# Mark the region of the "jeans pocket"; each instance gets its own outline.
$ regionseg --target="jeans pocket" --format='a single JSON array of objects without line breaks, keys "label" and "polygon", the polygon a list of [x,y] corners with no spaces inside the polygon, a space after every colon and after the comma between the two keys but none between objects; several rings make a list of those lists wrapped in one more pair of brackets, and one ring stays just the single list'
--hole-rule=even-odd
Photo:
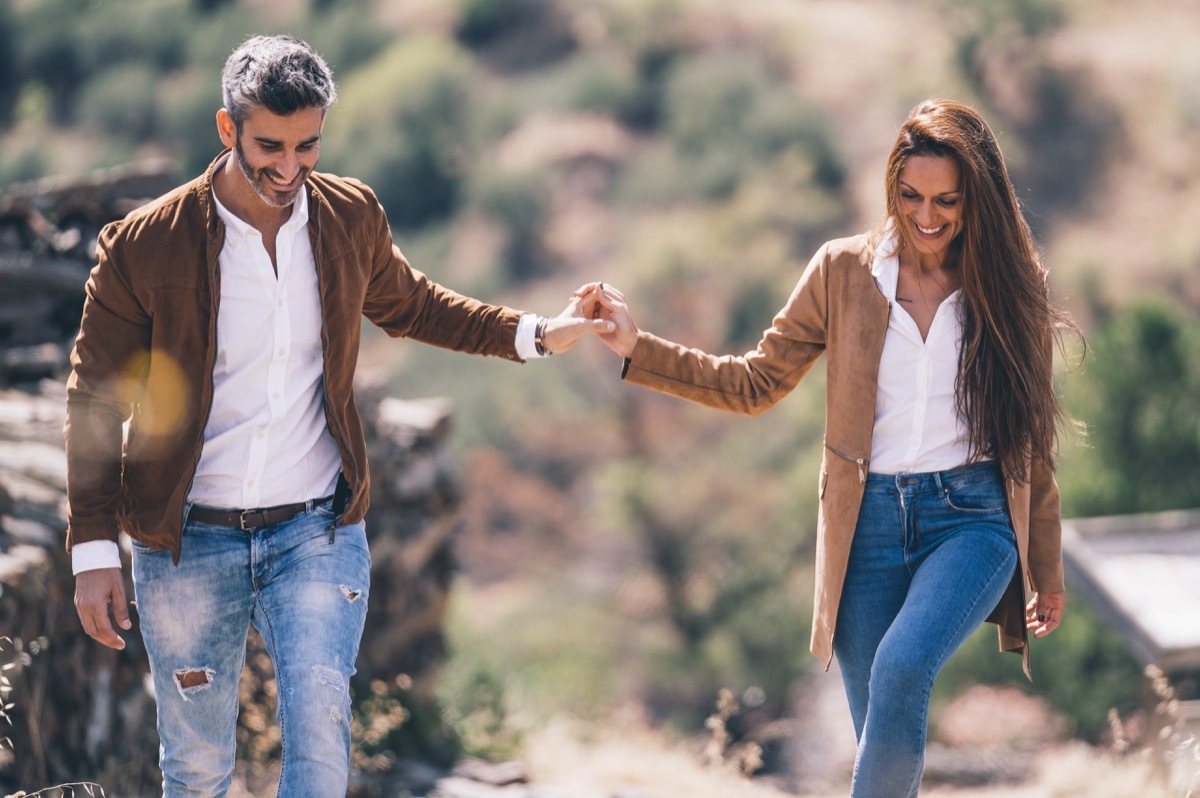
[{"label": "jeans pocket", "polygon": [[331,519],[335,517],[335,514],[333,510],[333,500],[332,498],[327,501],[313,506],[312,512],[316,515]]},{"label": "jeans pocket", "polygon": [[943,487],[943,500],[948,508],[956,512],[984,515],[1006,513],[1007,505],[1003,485],[998,479],[979,482],[953,483]]}]

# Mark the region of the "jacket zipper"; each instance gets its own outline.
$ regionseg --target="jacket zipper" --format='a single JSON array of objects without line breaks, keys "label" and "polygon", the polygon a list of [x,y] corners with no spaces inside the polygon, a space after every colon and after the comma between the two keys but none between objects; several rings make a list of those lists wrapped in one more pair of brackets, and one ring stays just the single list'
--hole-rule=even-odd
[{"label": "jacket zipper", "polygon": [[842,458],[856,463],[858,467],[858,472],[860,484],[865,484],[867,469],[867,459],[862,457],[856,457],[841,451],[833,447],[826,443],[824,447],[834,454]]}]

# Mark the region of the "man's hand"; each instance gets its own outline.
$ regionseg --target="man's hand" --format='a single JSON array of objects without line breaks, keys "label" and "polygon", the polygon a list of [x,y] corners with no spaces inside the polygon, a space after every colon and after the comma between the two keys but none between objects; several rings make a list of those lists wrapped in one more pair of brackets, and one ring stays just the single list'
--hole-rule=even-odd
[{"label": "man's hand", "polygon": [[117,633],[110,620],[109,609],[111,604],[113,617],[122,629],[129,630],[132,625],[129,617],[122,570],[118,568],[103,568],[81,572],[76,575],[75,605],[84,630],[90,636],[108,647],[120,650],[125,648],[125,642]]},{"label": "man's hand", "polygon": [[604,335],[614,331],[615,325],[611,320],[599,318],[595,311],[595,302],[588,303],[577,294],[572,296],[564,310],[557,316],[547,319],[544,334],[544,344],[551,353],[563,352],[574,346],[583,335],[590,334]]},{"label": "man's hand", "polygon": [[629,358],[638,340],[638,328],[632,317],[624,296],[620,291],[611,285],[603,282],[587,283],[576,290],[575,295],[583,312],[591,317],[610,320],[613,326],[610,330],[598,332],[598,336],[610,349],[623,358]]}]

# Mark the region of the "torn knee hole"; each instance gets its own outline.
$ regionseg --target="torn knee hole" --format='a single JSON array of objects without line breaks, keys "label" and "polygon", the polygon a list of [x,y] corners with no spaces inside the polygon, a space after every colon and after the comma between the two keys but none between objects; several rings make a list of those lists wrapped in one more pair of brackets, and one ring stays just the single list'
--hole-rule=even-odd
[{"label": "torn knee hole", "polygon": [[175,671],[175,678],[180,689],[185,689],[203,686],[211,683],[211,671],[204,669],[188,669]]},{"label": "torn knee hole", "polygon": [[344,597],[350,602],[358,601],[362,593],[361,589],[353,588],[347,585],[341,585],[340,589]]}]

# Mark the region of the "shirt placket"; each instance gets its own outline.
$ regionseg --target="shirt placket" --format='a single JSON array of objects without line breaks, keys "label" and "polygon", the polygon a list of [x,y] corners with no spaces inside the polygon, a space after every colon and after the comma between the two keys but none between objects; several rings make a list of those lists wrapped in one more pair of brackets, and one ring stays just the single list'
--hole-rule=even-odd
[{"label": "shirt placket", "polygon": [[259,275],[264,298],[275,306],[270,342],[266,342],[271,347],[265,382],[265,398],[268,411],[266,423],[254,433],[249,445],[243,491],[248,507],[259,507],[263,475],[266,468],[271,431],[286,412],[286,360],[290,345],[291,322],[286,296],[286,265],[291,252],[284,229],[277,235],[276,252],[276,265],[274,270],[265,249],[261,246],[256,256],[260,261]]}]

